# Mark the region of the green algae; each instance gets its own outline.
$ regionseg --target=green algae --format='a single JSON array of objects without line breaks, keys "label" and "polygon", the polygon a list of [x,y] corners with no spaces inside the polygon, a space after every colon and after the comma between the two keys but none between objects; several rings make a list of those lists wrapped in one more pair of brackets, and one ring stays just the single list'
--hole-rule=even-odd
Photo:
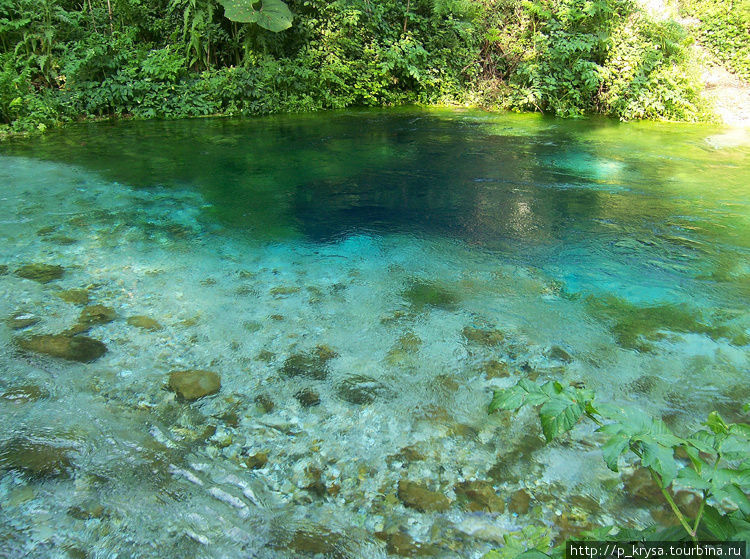
[{"label": "green algae", "polygon": [[610,329],[618,345],[624,348],[646,353],[652,352],[656,349],[653,343],[665,339],[670,333],[703,334],[714,340],[725,339],[735,345],[745,345],[750,341],[742,328],[736,325],[725,324],[713,325],[700,312],[686,303],[666,303],[654,305],[637,305],[619,297],[611,296],[601,298],[589,296],[584,300],[591,313],[606,320],[610,325]]},{"label": "green algae", "polygon": [[451,290],[445,287],[438,282],[421,279],[414,279],[409,284],[407,288],[402,292],[402,296],[408,301],[415,310],[421,311],[431,307],[441,309],[450,310],[455,309],[460,300],[459,296]]}]

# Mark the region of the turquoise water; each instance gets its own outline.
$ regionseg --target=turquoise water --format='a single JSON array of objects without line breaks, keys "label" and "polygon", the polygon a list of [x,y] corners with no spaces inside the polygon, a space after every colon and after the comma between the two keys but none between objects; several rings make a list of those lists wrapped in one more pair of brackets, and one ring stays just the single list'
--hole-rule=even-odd
[{"label": "turquoise water", "polygon": [[[589,526],[615,522],[641,527],[663,513],[657,504],[639,497],[631,463],[613,474],[601,462],[592,430],[584,426],[560,443],[544,445],[537,419],[532,414],[486,416],[491,392],[526,377],[584,383],[606,399],[661,415],[676,430],[688,429],[715,408],[732,421],[750,398],[750,314],[750,145],[745,134],[715,127],[551,120],[535,116],[411,110],[347,112],[238,121],[213,119],[81,125],[0,148],[0,317],[9,319],[0,328],[0,415],[6,427],[0,435],[0,530],[12,557],[296,557],[327,553],[337,557],[383,557],[423,553],[438,557],[478,557],[523,527],[541,527],[558,540]],[[168,388],[169,372],[190,369],[213,371],[221,377],[221,391],[187,403]],[[51,356],[29,341],[60,334],[58,346],[83,336],[105,343],[107,352],[84,363]],[[430,490],[420,511],[398,487],[400,480],[416,481]],[[465,481],[478,481],[495,496],[489,502],[461,492]],[[54,278],[22,272],[28,263],[61,266]]]}]

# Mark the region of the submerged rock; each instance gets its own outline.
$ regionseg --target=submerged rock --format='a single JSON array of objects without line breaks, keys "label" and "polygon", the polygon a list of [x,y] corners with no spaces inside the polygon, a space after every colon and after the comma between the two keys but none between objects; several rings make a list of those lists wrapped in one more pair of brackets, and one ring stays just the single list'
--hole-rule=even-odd
[{"label": "submerged rock", "polygon": [[501,331],[494,329],[481,329],[467,326],[462,331],[462,335],[467,341],[471,343],[488,347],[495,347],[500,346],[504,339],[504,335]]},{"label": "submerged rock", "polygon": [[9,389],[4,392],[1,397],[6,400],[16,403],[26,403],[36,401],[40,399],[49,397],[49,393],[45,390],[35,385],[20,385]]},{"label": "submerged rock", "polygon": [[446,309],[451,309],[455,307],[459,301],[459,297],[453,292],[441,286],[435,282],[424,280],[412,280],[408,288],[402,292],[402,296],[417,310],[422,310],[426,307],[432,307]]},{"label": "submerged rock", "polygon": [[626,474],[622,475],[623,484],[626,492],[638,502],[657,506],[663,504],[663,498],[660,490],[647,469],[641,467],[634,470],[630,475]]},{"label": "submerged rock", "polygon": [[62,277],[64,273],[64,267],[57,265],[53,265],[38,263],[31,263],[22,266],[15,271],[16,275],[22,278],[32,280],[41,283],[47,283]]},{"label": "submerged rock", "polygon": [[339,543],[342,539],[342,535],[331,531],[321,526],[307,526],[309,527],[297,529],[293,534],[290,539],[284,546],[298,553],[323,554],[327,555],[336,553]]},{"label": "submerged rock", "polygon": [[41,318],[29,312],[19,311],[12,315],[6,320],[6,324],[12,329],[17,330],[24,329],[40,322]]},{"label": "submerged rock", "polygon": [[550,359],[564,362],[565,363],[570,363],[573,359],[569,353],[564,349],[559,346],[554,345],[546,352],[546,356]]},{"label": "submerged rock", "polygon": [[117,315],[115,309],[98,304],[85,307],[81,312],[78,321],[79,325],[90,326],[108,323],[113,321]]},{"label": "submerged rock", "polygon": [[320,397],[318,392],[310,388],[306,388],[299,391],[295,394],[295,398],[299,401],[302,406],[306,407],[310,407],[315,406],[320,404]]},{"label": "submerged rock", "polygon": [[8,266],[3,264],[4,265],[0,265],[0,276],[5,275],[8,273]]},{"label": "submerged rock", "polygon": [[494,513],[502,513],[505,509],[505,501],[497,495],[491,483],[484,481],[466,481],[456,485],[454,490],[460,502],[462,502],[468,510],[476,512],[482,511]]},{"label": "submerged rock", "polygon": [[524,489],[519,489],[512,494],[508,508],[512,512],[519,514],[525,514],[529,511],[531,499],[530,493]]},{"label": "submerged rock", "polygon": [[391,392],[385,385],[369,377],[360,375],[353,375],[336,385],[336,393],[342,399],[350,403],[357,405],[364,405],[372,403],[379,396],[390,396]]},{"label": "submerged rock", "polygon": [[489,360],[482,364],[482,370],[484,373],[485,379],[489,380],[497,378],[505,378],[511,375],[507,363],[495,360]]},{"label": "submerged rock", "polygon": [[419,483],[406,480],[400,480],[398,484],[398,498],[406,507],[413,508],[422,512],[442,512],[449,509],[451,503],[449,499],[441,493],[429,490],[425,485]]},{"label": "submerged rock", "polygon": [[396,346],[396,348],[400,349],[408,353],[416,353],[419,349],[422,344],[422,340],[412,332],[407,332],[398,339]]},{"label": "submerged rock", "polygon": [[396,461],[403,463],[407,463],[425,460],[426,458],[424,454],[417,448],[413,445],[408,445],[399,450],[397,453],[390,455],[386,458],[386,462],[390,465]]},{"label": "submerged rock", "polygon": [[74,518],[81,520],[88,520],[96,518],[102,518],[105,514],[104,507],[96,501],[92,500],[88,500],[78,505],[71,506],[68,510],[68,514]]},{"label": "submerged rock", "polygon": [[388,532],[381,531],[374,534],[376,538],[386,542],[386,551],[390,554],[406,557],[421,557],[438,555],[440,551],[434,544],[424,543],[416,541],[407,533],[402,531]]},{"label": "submerged rock", "polygon": [[56,477],[65,475],[73,467],[69,455],[73,448],[55,445],[50,442],[35,441],[23,437],[19,437],[6,442],[0,450],[0,468],[4,469],[21,471],[34,478]]},{"label": "submerged rock", "polygon": [[169,379],[168,386],[173,391],[181,398],[185,400],[192,401],[219,392],[221,387],[220,376],[214,372],[202,370],[184,370],[180,371],[174,371],[169,374]]},{"label": "submerged rock", "polygon": [[152,331],[156,331],[162,329],[162,325],[154,319],[147,316],[137,315],[139,316],[132,316],[127,319],[127,323],[132,326],[146,330]]},{"label": "submerged rock", "polygon": [[89,300],[89,292],[85,289],[70,289],[68,290],[63,290],[56,293],[59,298],[66,302],[78,305],[84,305],[88,304]]},{"label": "submerged rock", "polygon": [[286,359],[281,369],[281,373],[285,376],[290,377],[295,377],[300,376],[317,380],[324,380],[329,374],[327,363],[336,356],[335,352],[326,346],[319,346],[310,353],[297,353],[290,356]]},{"label": "submerged rock", "polygon": [[92,362],[99,358],[106,353],[107,349],[105,344],[89,337],[66,334],[59,334],[55,335],[39,335],[17,339],[17,344],[24,350],[48,355],[54,357],[74,361],[86,363]]},{"label": "submerged rock", "polygon": [[248,469],[258,469],[262,468],[267,464],[268,460],[268,452],[259,452],[252,455],[246,457],[244,461]]},{"label": "submerged rock", "polygon": [[256,360],[261,361],[268,363],[272,362],[276,357],[275,353],[264,349],[260,351],[256,357]]},{"label": "submerged rock", "polygon": [[254,401],[259,408],[265,413],[270,413],[275,409],[275,405],[272,399],[266,394],[260,394],[255,397]]}]

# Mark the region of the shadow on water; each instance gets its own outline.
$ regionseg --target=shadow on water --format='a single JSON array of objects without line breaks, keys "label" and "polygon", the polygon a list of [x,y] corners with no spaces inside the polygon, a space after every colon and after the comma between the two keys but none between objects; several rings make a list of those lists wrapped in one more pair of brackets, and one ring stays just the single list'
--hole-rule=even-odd
[{"label": "shadow on water", "polygon": [[748,146],[716,151],[706,140],[715,128],[649,124],[622,124],[602,119],[564,121],[529,115],[489,115],[484,113],[410,110],[387,111],[346,111],[315,115],[289,115],[247,120],[209,119],[85,124],[49,134],[40,141],[20,142],[2,148],[5,153],[66,162],[100,173],[105,179],[140,188],[163,186],[198,191],[206,201],[201,218],[257,240],[301,239],[324,244],[361,233],[381,235],[392,233],[446,236],[529,263],[552,266],[574,290],[587,290],[611,278],[604,291],[632,286],[650,298],[641,279],[648,277],[650,286],[674,286],[683,277],[715,280],[741,287],[749,272],[742,265],[750,248],[750,200],[741,163],[750,157]]}]

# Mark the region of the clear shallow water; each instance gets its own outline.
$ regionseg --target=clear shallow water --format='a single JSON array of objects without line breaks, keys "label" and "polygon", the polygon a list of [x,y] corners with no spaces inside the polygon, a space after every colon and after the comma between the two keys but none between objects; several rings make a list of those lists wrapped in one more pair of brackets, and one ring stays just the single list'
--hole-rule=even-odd
[{"label": "clear shallow water", "polygon": [[[525,377],[587,383],[602,397],[662,415],[679,431],[716,408],[732,420],[749,397],[750,147],[718,128],[494,116],[477,113],[393,111],[335,113],[241,121],[211,120],[101,124],[70,128],[37,141],[4,146],[0,155],[0,262],[9,268],[0,278],[0,317],[31,314],[41,320],[25,329],[1,329],[0,410],[5,427],[0,442],[0,530],[14,556],[197,556],[297,557],[318,552],[347,557],[382,557],[422,542],[421,551],[440,557],[478,557],[508,533],[528,525],[545,526],[559,539],[581,526],[617,521],[640,526],[659,513],[652,504],[630,497],[638,483],[605,470],[585,427],[563,443],[544,447],[536,418],[485,415],[491,391]],[[78,322],[84,304],[59,297],[69,289],[85,289],[90,303],[115,309],[113,321],[92,326],[86,335],[106,343],[107,353],[88,365],[23,351],[14,339],[64,332]],[[170,370],[207,369],[222,376],[220,394],[184,404],[165,388]],[[422,512],[405,505],[396,488],[402,478],[423,483],[452,501],[447,510]],[[469,511],[459,485],[467,480],[487,481],[506,511]],[[63,277],[43,284],[13,273],[28,262],[64,266]],[[127,321],[136,315],[156,319],[162,328],[150,331]],[[318,374],[293,374],[320,354]],[[320,404],[303,406],[303,389],[316,391]],[[257,403],[260,394],[275,402],[270,412]],[[522,488],[531,498],[527,512],[523,504]]]}]

